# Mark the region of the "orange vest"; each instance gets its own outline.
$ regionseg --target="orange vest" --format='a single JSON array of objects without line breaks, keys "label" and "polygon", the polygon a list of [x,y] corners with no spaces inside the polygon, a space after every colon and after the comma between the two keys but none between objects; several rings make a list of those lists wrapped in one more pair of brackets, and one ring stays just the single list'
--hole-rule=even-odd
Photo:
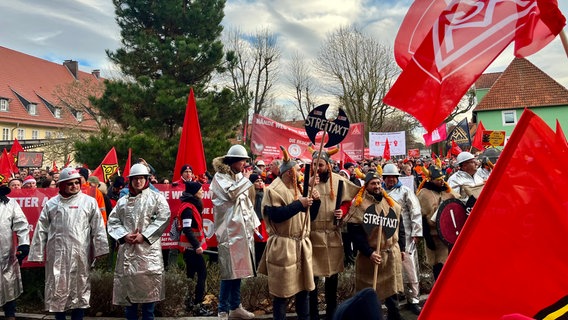
[{"label": "orange vest", "polygon": [[[183,211],[188,208],[193,212],[193,217],[198,227],[191,229],[193,235],[201,245],[201,248],[205,250],[207,246],[206,240],[203,229],[203,223],[201,214],[197,210],[197,209],[193,204],[186,202],[182,202],[178,210],[177,216],[180,223],[179,225],[183,227],[183,223],[181,217]],[[184,232],[180,230],[180,239],[178,243],[178,248],[180,252],[184,252],[188,248],[193,248],[187,237]]]}]

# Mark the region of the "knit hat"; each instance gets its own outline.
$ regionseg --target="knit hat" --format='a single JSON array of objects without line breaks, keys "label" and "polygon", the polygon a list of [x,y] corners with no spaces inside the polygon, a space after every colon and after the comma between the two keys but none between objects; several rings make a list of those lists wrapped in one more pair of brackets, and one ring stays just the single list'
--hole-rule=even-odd
[{"label": "knit hat", "polygon": [[79,174],[87,180],[89,176],[89,172],[88,169],[82,167],[78,169]]},{"label": "knit hat", "polygon": [[252,182],[250,183],[254,183],[258,180],[262,178],[258,175],[259,174],[254,173],[250,175],[249,180]]},{"label": "knit hat", "polygon": [[117,176],[114,181],[112,187],[116,188],[120,188],[125,186],[126,185],[124,177],[120,176]]},{"label": "knit hat", "polygon": [[185,192],[190,194],[195,195],[202,187],[202,186],[199,182],[195,182],[191,181],[189,182],[185,182]]},{"label": "knit hat", "polygon": [[281,151],[282,149],[283,155],[282,163],[279,168],[280,173],[280,177],[281,176],[287,171],[294,167],[297,163],[293,160],[291,159],[289,154],[287,150],[282,146],[280,146]]},{"label": "knit hat", "polygon": [[180,173],[180,175],[184,175],[182,174],[188,169],[190,169],[193,173],[193,171],[192,167],[188,164],[184,164],[181,168]]},{"label": "knit hat", "polygon": [[372,171],[366,174],[364,181],[366,186],[371,180],[376,179],[381,179],[381,175],[379,173]]},{"label": "knit hat", "polygon": [[36,182],[35,178],[31,175],[28,175],[23,182],[22,186],[23,185],[24,185],[28,183]]},{"label": "knit hat", "polygon": [[100,184],[100,179],[99,181],[98,177],[94,176],[90,176],[87,180],[88,182],[93,184],[97,186]]},{"label": "knit hat", "polygon": [[344,164],[344,169],[348,169],[355,166],[353,163],[349,162],[348,162]]}]

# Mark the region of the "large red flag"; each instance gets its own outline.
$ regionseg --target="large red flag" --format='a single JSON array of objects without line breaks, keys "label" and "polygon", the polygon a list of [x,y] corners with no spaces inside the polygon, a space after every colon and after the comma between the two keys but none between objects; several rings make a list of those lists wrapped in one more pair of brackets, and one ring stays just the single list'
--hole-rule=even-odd
[{"label": "large red flag", "polygon": [[451,142],[451,148],[450,150],[451,154],[456,156],[463,151],[453,139]]},{"label": "large red flag", "polygon": [[131,163],[132,150],[130,147],[128,150],[128,156],[126,162],[126,164],[124,168],[122,176],[125,178],[127,178],[128,177],[130,173]]},{"label": "large red flag", "polygon": [[13,173],[15,173],[19,171],[18,167],[17,166],[18,153],[24,151],[23,147],[21,145],[17,139],[18,138],[15,138],[9,154],[12,160],[12,164],[11,169]]},{"label": "large red flag", "polygon": [[10,155],[8,153],[5,148],[4,149],[1,156],[0,157],[0,184],[4,184],[8,182],[12,174],[12,159]]},{"label": "large red flag", "polygon": [[388,160],[392,159],[391,158],[390,149],[390,145],[387,138],[385,142],[385,145],[383,155],[383,159]]},{"label": "large red flag", "polygon": [[485,129],[481,121],[479,121],[474,138],[472,144],[472,146],[481,151],[484,150],[483,143],[482,145],[483,132]]},{"label": "large red flag", "polygon": [[423,137],[425,141],[425,145],[428,146],[434,143],[446,140],[447,136],[446,123],[442,123],[439,127],[430,132],[427,133],[423,135]]},{"label": "large red flag", "polygon": [[67,159],[64,166],[66,168],[70,166],[71,160],[71,155],[69,155],[68,154]]},{"label": "large red flag", "polygon": [[[558,9],[556,0],[498,1],[451,1],[449,5],[440,11],[442,0],[435,4],[432,0],[416,0],[411,7],[399,32],[395,46],[395,56],[404,69],[383,100],[387,104],[409,113],[419,120],[428,132],[432,131],[444,121],[474,82],[494,59],[513,41],[515,41],[515,56],[523,57],[537,51],[553,40],[565,24],[565,18]],[[424,28],[429,31],[424,37]]]},{"label": "large red flag", "polygon": [[118,163],[116,151],[114,147],[107,153],[107,154],[99,166],[95,169],[91,175],[98,177],[100,181],[105,183],[109,181],[110,177],[117,172],[118,168]]},{"label": "large red flag", "polygon": [[207,169],[206,164],[197,110],[193,89],[190,89],[184,120],[183,127],[178,147],[178,152],[175,166],[173,174],[173,181],[179,180],[181,175],[180,170],[184,164],[192,165],[193,173],[199,176],[205,173]]},{"label": "large red flag", "polygon": [[[556,190],[568,190],[568,146],[556,144],[556,135],[547,124],[530,110],[525,110],[502,153],[496,166],[481,193],[427,301],[419,319],[450,319],[471,320],[498,319],[502,316],[516,313],[536,319],[556,319],[565,312],[568,298],[568,261],[562,252],[566,251],[565,236],[568,232],[567,201],[556,192],[550,192],[551,185]],[[546,316],[562,310],[553,317]],[[462,295],[467,291],[467,299]]]},{"label": "large red flag", "polygon": [[568,142],[564,133],[558,120],[557,118],[556,123],[556,133],[558,140],[559,143],[563,144],[567,144]]}]

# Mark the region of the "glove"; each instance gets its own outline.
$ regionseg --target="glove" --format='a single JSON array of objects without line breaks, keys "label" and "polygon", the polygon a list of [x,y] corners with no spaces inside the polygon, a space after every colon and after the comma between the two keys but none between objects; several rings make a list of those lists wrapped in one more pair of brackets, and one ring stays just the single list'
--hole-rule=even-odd
[{"label": "glove", "polygon": [[16,256],[21,267],[22,264],[22,261],[28,256],[30,247],[29,245],[19,245],[17,249]]}]

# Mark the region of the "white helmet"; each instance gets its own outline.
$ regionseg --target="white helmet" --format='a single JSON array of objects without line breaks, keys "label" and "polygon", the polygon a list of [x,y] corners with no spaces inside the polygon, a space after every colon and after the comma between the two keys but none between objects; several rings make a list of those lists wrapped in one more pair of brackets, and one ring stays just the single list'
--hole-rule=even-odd
[{"label": "white helmet", "polygon": [[246,150],[242,145],[237,144],[232,146],[231,146],[226,155],[224,156],[227,157],[234,158],[247,159],[249,158],[248,154]]},{"label": "white helmet", "polygon": [[383,176],[400,176],[397,166],[391,163],[387,163],[383,168]]},{"label": "white helmet", "polygon": [[470,152],[464,151],[460,153],[459,154],[456,159],[458,165],[462,163],[475,158]]},{"label": "white helmet", "polygon": [[73,168],[67,167],[68,168],[64,168],[60,173],[59,180],[57,181],[57,185],[58,184],[62,182],[74,179],[80,179],[81,177],[79,170]]},{"label": "white helmet", "polygon": [[128,177],[139,176],[150,176],[150,174],[147,167],[143,164],[142,163],[138,163],[136,164],[135,164],[131,167],[130,172]]}]

